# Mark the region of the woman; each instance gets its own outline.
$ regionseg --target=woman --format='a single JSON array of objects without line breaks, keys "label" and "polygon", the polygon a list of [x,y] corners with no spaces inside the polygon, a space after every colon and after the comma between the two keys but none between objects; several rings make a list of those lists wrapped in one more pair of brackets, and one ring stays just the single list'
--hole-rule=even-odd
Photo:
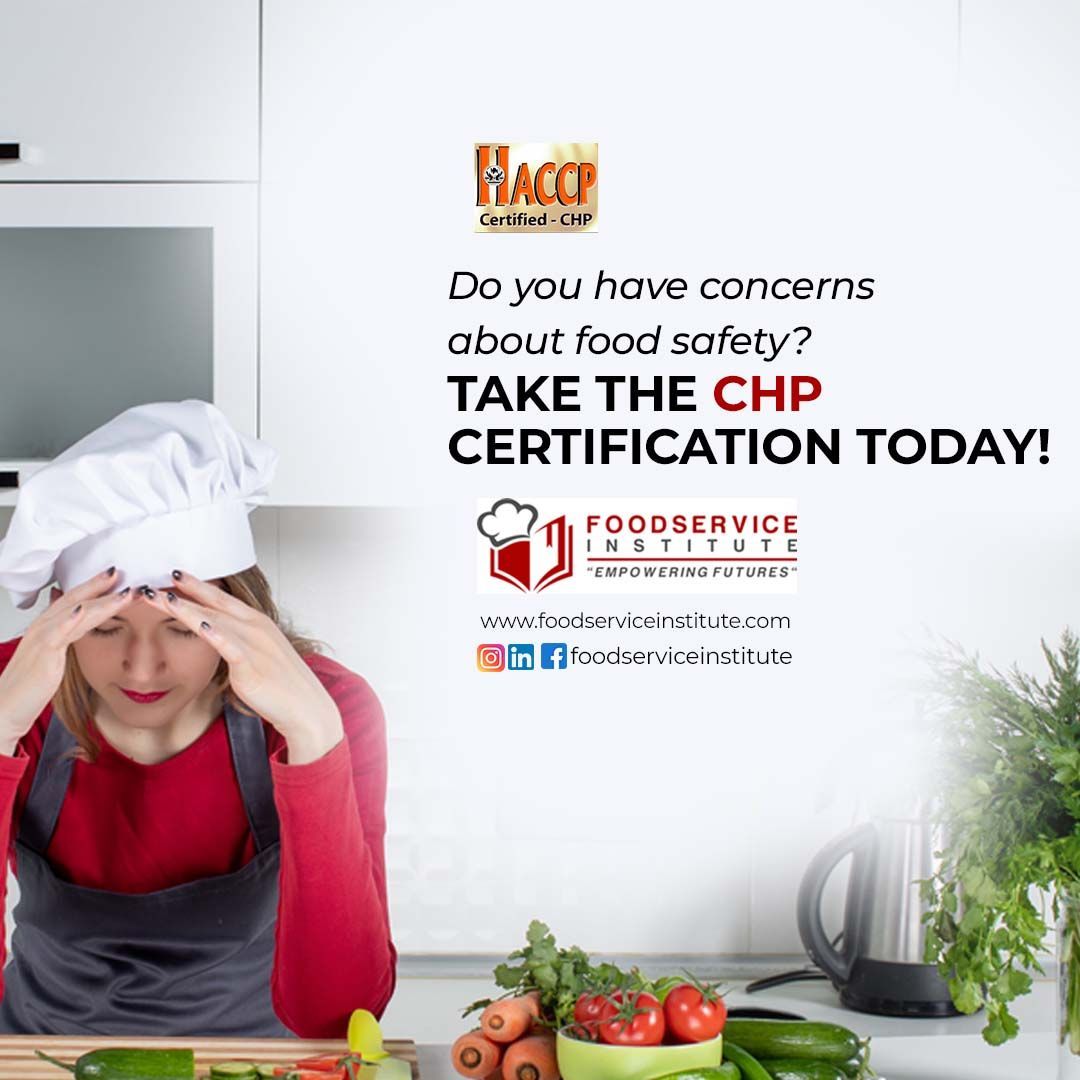
[{"label": "woman", "polygon": [[266,445],[236,434],[219,411],[205,402],[187,401],[131,408],[66,451],[25,483],[0,551],[0,582],[24,609],[55,579],[48,606],[15,641],[0,644],[0,830],[10,830],[20,893],[10,965],[3,972],[0,1029],[7,1032],[342,1037],[351,1009],[365,1007],[380,1015],[394,990],[396,953],[389,932],[384,869],[385,732],[380,705],[365,681],[283,627],[255,557],[247,514],[264,497],[277,457]]}]

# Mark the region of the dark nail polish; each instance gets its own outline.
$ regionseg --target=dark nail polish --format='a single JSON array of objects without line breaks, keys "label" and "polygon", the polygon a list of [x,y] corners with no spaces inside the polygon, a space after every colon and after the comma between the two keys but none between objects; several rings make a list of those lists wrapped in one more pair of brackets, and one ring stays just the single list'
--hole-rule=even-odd
[{"label": "dark nail polish", "polygon": [[141,586],[139,591],[145,596],[150,599],[154,598],[156,595],[156,591],[147,585]]},{"label": "dark nail polish", "polygon": [[116,570],[116,566],[111,566],[106,572],[106,576],[112,578],[115,574]]},{"label": "dark nail polish", "polygon": [[199,624],[202,630],[207,631],[211,629],[210,625],[207,621],[203,621]]},{"label": "dark nail polish", "polygon": [[82,609],[82,603],[76,605],[73,610],[73,614],[78,614]]},{"label": "dark nail polish", "polygon": [[130,586],[126,586],[125,588],[120,591],[118,595],[121,597],[127,596],[130,592]]},{"label": "dark nail polish", "polygon": [[166,592],[167,600],[170,602],[175,603],[177,599],[176,594],[170,590]]},{"label": "dark nail polish", "polygon": [[173,569],[172,576],[174,580],[180,580],[182,576],[181,571]]}]

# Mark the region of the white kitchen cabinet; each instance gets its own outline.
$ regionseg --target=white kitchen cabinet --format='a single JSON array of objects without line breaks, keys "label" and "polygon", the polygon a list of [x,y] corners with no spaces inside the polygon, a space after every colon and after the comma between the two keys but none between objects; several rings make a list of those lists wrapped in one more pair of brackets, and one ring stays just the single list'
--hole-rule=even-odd
[{"label": "white kitchen cabinet", "polygon": [[210,398],[243,433],[257,434],[258,197],[256,184],[10,184],[0,186],[0,371],[4,395],[0,400],[0,504],[12,501],[18,485],[32,469],[127,407],[153,400],[171,400],[192,396]]},{"label": "white kitchen cabinet", "polygon": [[[371,242],[386,225],[385,197],[395,185],[386,170],[366,167],[376,153],[372,132],[399,110],[393,93],[374,91],[384,69],[375,61],[381,50],[398,48],[383,30],[398,18],[374,5],[328,0],[299,5],[283,0],[263,0],[263,141],[260,342],[260,434],[282,454],[272,491],[273,501],[297,505],[368,505],[400,502],[405,459],[390,448],[401,435],[401,401],[407,395],[399,359],[379,347],[387,316],[393,316],[394,251]],[[373,203],[368,200],[375,187],[383,194]]]},{"label": "white kitchen cabinet", "polygon": [[0,0],[0,41],[4,42],[0,71],[0,144],[18,144],[18,160],[0,157],[0,182],[60,180],[150,180],[154,181],[257,180],[258,174],[259,0],[93,0]]}]

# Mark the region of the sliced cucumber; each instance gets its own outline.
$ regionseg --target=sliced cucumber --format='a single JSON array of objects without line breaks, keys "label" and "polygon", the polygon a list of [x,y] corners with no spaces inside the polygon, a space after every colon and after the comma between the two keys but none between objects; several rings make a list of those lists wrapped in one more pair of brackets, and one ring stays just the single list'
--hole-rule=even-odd
[{"label": "sliced cucumber", "polygon": [[259,1080],[259,1071],[253,1062],[229,1061],[211,1065],[210,1070],[211,1080]]}]

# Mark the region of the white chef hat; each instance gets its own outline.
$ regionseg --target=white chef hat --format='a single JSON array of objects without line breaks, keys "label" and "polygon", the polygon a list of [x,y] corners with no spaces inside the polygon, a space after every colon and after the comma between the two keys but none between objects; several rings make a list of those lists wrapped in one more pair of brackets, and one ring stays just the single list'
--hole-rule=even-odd
[{"label": "white chef hat", "polygon": [[256,558],[248,516],[254,506],[265,501],[279,455],[265,443],[237,433],[219,409],[203,400],[152,403],[130,408],[89,434],[30,476],[20,489],[8,531],[0,545],[0,582],[20,609],[32,608],[40,591],[55,580],[64,592],[113,565],[118,569],[113,587],[169,587],[173,568],[181,567],[206,581],[254,566]]}]

